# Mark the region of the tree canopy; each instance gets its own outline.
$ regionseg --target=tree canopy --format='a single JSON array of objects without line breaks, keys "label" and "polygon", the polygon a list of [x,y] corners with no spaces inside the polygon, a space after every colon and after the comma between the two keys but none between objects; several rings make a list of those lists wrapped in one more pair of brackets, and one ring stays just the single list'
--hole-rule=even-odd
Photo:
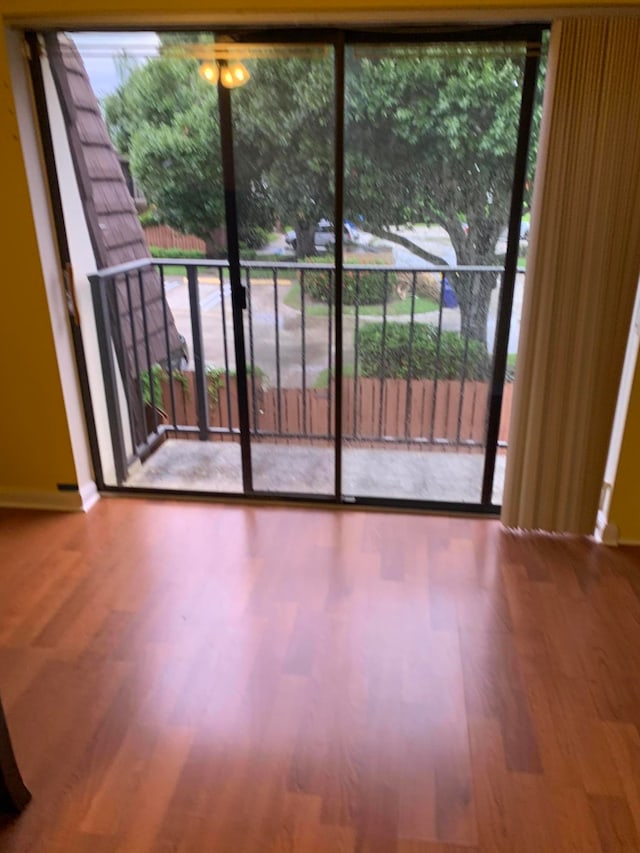
[{"label": "tree canopy", "polygon": [[331,216],[334,205],[334,145],[335,103],[333,85],[333,66],[330,59],[296,59],[253,62],[251,83],[236,92],[233,105],[234,117],[235,160],[240,173],[253,173],[253,183],[261,182],[267,189],[279,219],[295,227],[297,238],[297,255],[303,257],[314,254],[314,236],[318,220]]},{"label": "tree canopy", "polygon": [[171,58],[163,58],[132,69],[116,92],[105,99],[104,107],[107,125],[116,149],[128,158],[131,171],[149,201],[155,206],[162,221],[178,230],[195,235],[205,240],[208,250],[213,251],[215,229],[224,223],[221,163],[216,151],[219,141],[216,91],[199,80],[197,61]]},{"label": "tree canopy", "polygon": [[[416,223],[439,224],[447,231],[460,265],[496,265],[496,243],[508,222],[525,54],[471,46],[443,55],[427,47],[360,56],[348,51],[345,99],[345,210],[347,217],[362,219],[365,230],[402,244],[427,260],[439,261],[396,229]],[[265,59],[249,63],[252,76],[248,85],[232,92],[240,232],[278,220],[296,228],[298,257],[314,254],[315,223],[333,213],[335,100],[332,58],[318,59]],[[132,172],[165,223],[208,240],[224,219],[216,88],[201,81],[196,60],[162,57],[133,70],[105,105],[107,122],[117,148],[129,158]],[[460,304],[463,333],[486,343],[489,302],[496,274],[450,276]]]},{"label": "tree canopy", "polygon": [[[510,207],[521,98],[524,52],[519,55],[469,46],[451,56],[426,49],[403,49],[379,59],[351,59],[348,66],[347,154],[347,206],[352,212],[363,211],[370,231],[398,242],[392,227],[424,222],[442,226],[449,235],[459,265],[496,265],[496,243],[507,225]],[[460,304],[463,333],[485,342],[490,294],[497,281],[495,273],[452,276],[452,283]],[[437,260],[414,246],[412,250],[430,260]]]}]

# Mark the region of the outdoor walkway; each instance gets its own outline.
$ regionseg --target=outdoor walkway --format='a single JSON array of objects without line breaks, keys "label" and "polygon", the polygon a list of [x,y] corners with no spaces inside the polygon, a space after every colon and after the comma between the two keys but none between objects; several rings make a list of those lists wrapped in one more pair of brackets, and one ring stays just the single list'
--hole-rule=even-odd
[{"label": "outdoor walkway", "polygon": [[[343,454],[343,494],[348,495],[384,498],[477,503],[480,497],[484,458],[482,454],[388,449],[384,447],[367,449],[345,447]],[[205,442],[171,439],[164,443],[147,461],[130,475],[127,485],[137,487],[235,493],[242,493],[240,447],[237,443],[215,441]],[[252,447],[253,480],[255,490],[276,493],[333,494],[333,450],[329,448],[255,442]],[[501,504],[506,456],[498,455],[493,501]]]}]

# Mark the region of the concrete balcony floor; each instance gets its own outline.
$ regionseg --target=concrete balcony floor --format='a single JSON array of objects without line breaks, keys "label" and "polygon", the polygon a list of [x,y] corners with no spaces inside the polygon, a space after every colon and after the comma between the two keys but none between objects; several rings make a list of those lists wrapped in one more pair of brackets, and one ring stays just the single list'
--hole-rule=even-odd
[{"label": "concrete balcony floor", "polygon": [[[482,453],[401,449],[392,449],[382,446],[372,449],[346,445],[343,450],[343,494],[364,497],[469,503],[479,503],[484,460]],[[169,439],[146,462],[132,470],[126,485],[140,488],[242,493],[240,443],[213,441],[206,442]],[[329,495],[333,493],[334,451],[327,447],[279,444],[253,440],[252,459],[254,489],[261,492]],[[501,504],[506,458],[503,452],[497,456],[493,495],[493,503]]]}]

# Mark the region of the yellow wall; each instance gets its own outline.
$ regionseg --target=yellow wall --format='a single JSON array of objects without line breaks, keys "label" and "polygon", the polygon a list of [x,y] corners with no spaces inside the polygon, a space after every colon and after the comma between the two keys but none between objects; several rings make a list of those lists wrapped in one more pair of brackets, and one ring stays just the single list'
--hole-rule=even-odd
[{"label": "yellow wall", "polygon": [[[75,482],[76,476],[55,353],[45,290],[12,101],[5,45],[0,43],[0,182],[2,201],[0,208],[0,247],[3,257],[0,275],[0,383],[3,393],[0,415],[0,494],[18,490],[54,491],[57,482]],[[100,6],[90,6],[86,0],[0,0],[0,16],[8,26],[17,21],[60,23],[81,22],[98,24],[170,22],[188,16],[194,21],[211,16],[229,20],[258,19],[276,15],[291,23],[312,16],[356,16],[362,20],[418,18],[501,17],[505,19],[523,17],[552,18],[559,4],[547,1],[514,5],[512,0],[492,0],[475,4],[466,0],[450,0],[446,3],[405,0],[400,5],[384,0],[323,0],[320,5],[310,5],[307,0],[247,0],[243,3],[219,5],[219,13],[210,0],[192,0],[180,4],[173,0],[102,0]],[[619,524],[624,538],[640,540],[640,491],[634,484],[640,481],[640,444],[634,440],[640,426],[640,375],[636,376],[612,506],[611,520]],[[633,0],[618,2],[607,0],[562,0],[563,11],[569,9],[638,8]]]},{"label": "yellow wall", "polygon": [[613,490],[609,512],[609,521],[617,526],[620,541],[640,543],[640,360],[639,358],[632,387],[621,449]]},{"label": "yellow wall", "polygon": [[9,80],[8,63],[4,39],[0,39],[0,239],[0,384],[2,391],[0,407],[0,503],[5,495],[56,492],[56,483],[75,483],[76,478],[48,307]]}]

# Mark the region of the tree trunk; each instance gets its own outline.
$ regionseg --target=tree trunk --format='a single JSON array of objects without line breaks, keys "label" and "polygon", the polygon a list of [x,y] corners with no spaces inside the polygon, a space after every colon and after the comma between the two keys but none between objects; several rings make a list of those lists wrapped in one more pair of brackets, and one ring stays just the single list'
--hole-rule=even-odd
[{"label": "tree trunk", "polygon": [[[494,288],[500,283],[500,272],[478,272],[476,273],[456,273],[451,276],[450,283],[457,297],[461,314],[461,335],[482,343],[489,350],[494,342],[488,342],[488,320],[491,296]],[[479,216],[480,225],[471,221],[466,232],[456,220],[445,224],[456,253],[457,266],[498,266],[495,248],[501,226]]]},{"label": "tree trunk", "polygon": [[488,332],[488,319],[491,295],[497,281],[497,273],[458,273],[452,275],[450,283],[456,295],[460,307],[461,321],[461,335],[470,339],[479,341],[489,349]]},{"label": "tree trunk", "polygon": [[[488,349],[488,319],[491,295],[500,277],[499,273],[449,273],[446,278],[454,291],[460,307],[461,317],[461,335],[479,341]],[[463,266],[496,266],[496,257],[493,251],[501,228],[491,223],[482,222],[482,228],[472,227],[466,231],[457,218],[441,222],[447,231],[456,252],[457,264]],[[370,226],[371,233],[402,246],[421,258],[439,266],[445,265],[443,259],[430,253],[407,238],[385,229]]]},{"label": "tree trunk", "polygon": [[204,236],[205,248],[205,257],[208,259],[215,259],[220,257],[221,253],[221,247],[213,234],[210,233]]},{"label": "tree trunk", "polygon": [[297,259],[301,259],[315,255],[315,235],[316,227],[314,223],[302,222],[296,223],[296,255]]}]

